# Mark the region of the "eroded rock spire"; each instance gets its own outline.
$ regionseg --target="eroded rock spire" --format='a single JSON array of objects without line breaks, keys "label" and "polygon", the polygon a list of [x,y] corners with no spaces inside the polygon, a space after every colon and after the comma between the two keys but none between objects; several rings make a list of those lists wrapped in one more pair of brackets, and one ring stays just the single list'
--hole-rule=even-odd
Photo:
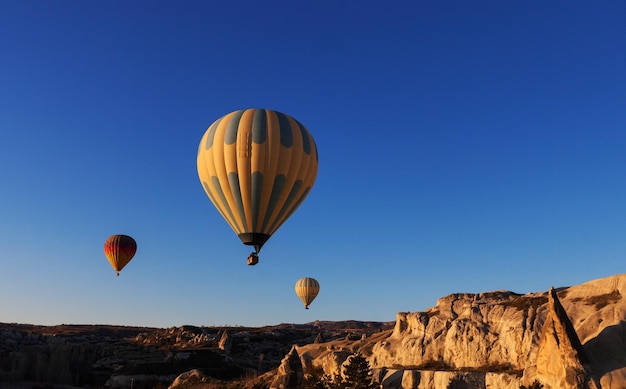
[{"label": "eroded rock spire", "polygon": [[561,304],[553,286],[548,293],[548,314],[543,326],[537,353],[537,379],[545,385],[547,389],[553,388],[564,389],[597,389],[596,385],[591,374],[589,360],[574,328],[565,310]]}]

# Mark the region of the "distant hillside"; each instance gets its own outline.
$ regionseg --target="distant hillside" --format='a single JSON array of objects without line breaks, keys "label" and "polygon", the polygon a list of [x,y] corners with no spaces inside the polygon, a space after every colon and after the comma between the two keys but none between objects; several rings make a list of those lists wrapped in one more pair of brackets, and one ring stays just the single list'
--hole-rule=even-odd
[{"label": "distant hillside", "polygon": [[20,387],[23,382],[52,385],[103,387],[125,386],[126,381],[133,381],[135,389],[148,388],[171,383],[176,376],[191,369],[203,368],[216,378],[230,380],[262,374],[277,368],[281,359],[294,344],[301,345],[312,343],[319,337],[329,340],[376,332],[394,327],[392,322],[384,323],[352,321],[340,322],[325,321],[303,324],[283,324],[261,327],[208,327],[186,326],[167,328],[134,327],[103,325],[70,325],[44,326],[0,322],[0,388]]}]

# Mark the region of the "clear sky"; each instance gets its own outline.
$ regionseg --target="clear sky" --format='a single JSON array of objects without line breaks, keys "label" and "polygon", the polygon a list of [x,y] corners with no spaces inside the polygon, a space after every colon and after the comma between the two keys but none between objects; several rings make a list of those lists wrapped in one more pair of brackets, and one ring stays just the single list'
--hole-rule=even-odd
[{"label": "clear sky", "polygon": [[[112,324],[166,327],[184,325],[265,325],[330,320],[394,321],[397,312],[425,310],[446,294],[508,289],[518,293],[538,292],[626,272],[626,1],[357,1],[40,1],[2,0],[0,8],[0,321],[37,324]],[[245,265],[250,247],[244,246],[208,200],[196,174],[196,153],[201,136],[213,121],[233,110],[264,107],[289,114],[308,127],[319,148],[319,173],[309,197],[262,249],[258,266]],[[106,237],[119,233],[134,236],[139,248],[134,260],[116,278],[102,251]],[[322,287],[310,310],[305,310],[293,291],[299,277],[314,277]]]}]

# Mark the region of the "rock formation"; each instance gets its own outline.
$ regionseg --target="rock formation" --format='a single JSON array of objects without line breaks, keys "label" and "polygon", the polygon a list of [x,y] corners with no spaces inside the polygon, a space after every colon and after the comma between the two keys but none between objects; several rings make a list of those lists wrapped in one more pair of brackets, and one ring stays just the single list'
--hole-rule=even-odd
[{"label": "rock formation", "polygon": [[543,322],[541,313],[545,311],[546,295],[542,294],[523,296],[511,292],[500,291],[480,294],[453,294],[439,300],[436,306],[425,312],[405,313],[398,313],[395,327],[389,339],[374,344],[372,366],[393,366],[434,367],[440,370],[460,369],[464,368],[489,370],[490,368],[502,370],[504,363],[509,370],[520,370],[530,360],[534,360],[534,345],[538,341],[539,331]]},{"label": "rock formation", "polygon": [[229,336],[228,335],[227,331],[223,331],[218,344],[220,349],[224,351],[225,353],[229,354],[231,351],[232,346],[232,342]]},{"label": "rock formation", "polygon": [[209,386],[204,384],[207,384],[214,380],[199,369],[193,369],[178,376],[174,380],[168,389],[179,389],[177,388],[191,389],[196,387]]},{"label": "rock formation", "polygon": [[537,353],[536,366],[536,378],[543,384],[545,389],[597,389],[590,370],[589,360],[585,351],[571,322],[559,300],[554,288],[551,288],[548,294],[548,315],[543,327]]},{"label": "rock formation", "polygon": [[270,387],[272,389],[298,389],[302,387],[304,377],[303,368],[296,346],[294,345],[290,351],[282,361],[279,367],[275,378]]},{"label": "rock formation", "polygon": [[466,385],[479,388],[518,389],[521,384],[530,385],[535,379],[545,384],[544,389],[588,388],[617,389],[626,388],[626,302],[622,298],[626,290],[626,275],[617,275],[576,286],[551,290],[547,292],[522,295],[507,291],[499,291],[476,294],[457,293],[439,299],[436,305],[424,312],[398,313],[394,330],[370,335],[367,340],[353,341],[347,339],[303,346],[298,349],[306,368],[322,367],[327,375],[337,374],[347,357],[359,349],[367,358],[384,388],[448,389],[448,385]]},{"label": "rock formation", "polygon": [[[196,370],[214,379],[226,381],[266,374],[276,369],[293,344],[302,345],[312,343],[317,333],[322,333],[325,338],[330,340],[344,337],[350,331],[376,332],[383,328],[390,328],[391,323],[360,322],[323,322],[314,324],[285,324],[256,328],[234,327],[202,327],[186,326],[161,329],[138,327],[126,327],[99,325],[76,325],[42,326],[0,323],[0,388],[65,387],[129,388],[132,383],[135,389],[169,386],[175,378],[183,373]],[[219,348],[219,340],[226,332],[229,336],[230,354]],[[273,375],[264,378],[266,382],[271,382]]]}]

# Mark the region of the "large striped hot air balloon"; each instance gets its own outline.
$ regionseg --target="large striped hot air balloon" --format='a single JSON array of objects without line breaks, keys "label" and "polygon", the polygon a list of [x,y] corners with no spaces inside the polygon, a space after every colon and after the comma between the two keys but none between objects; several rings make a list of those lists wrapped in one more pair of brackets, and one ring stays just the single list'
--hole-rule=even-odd
[{"label": "large striped hot air balloon", "polygon": [[318,168],[317,147],[309,131],[299,122],[286,114],[266,109],[246,109],[232,112],[215,121],[206,131],[199,145],[197,160],[198,175],[206,193],[214,205],[244,244],[254,246],[255,250],[248,258],[248,264],[253,265],[258,262],[258,252],[275,231],[281,226],[307,197],[315,181]]},{"label": "large striped hot air balloon", "polygon": [[318,294],[320,289],[320,285],[315,279],[311,278],[301,278],[296,282],[295,287],[295,291],[298,296],[305,306],[305,309],[309,309],[309,306],[313,301]]},{"label": "large striped hot air balloon", "polygon": [[104,248],[105,255],[118,276],[120,272],[130,261],[135,255],[137,248],[136,242],[132,237],[125,235],[112,235],[105,241]]}]

